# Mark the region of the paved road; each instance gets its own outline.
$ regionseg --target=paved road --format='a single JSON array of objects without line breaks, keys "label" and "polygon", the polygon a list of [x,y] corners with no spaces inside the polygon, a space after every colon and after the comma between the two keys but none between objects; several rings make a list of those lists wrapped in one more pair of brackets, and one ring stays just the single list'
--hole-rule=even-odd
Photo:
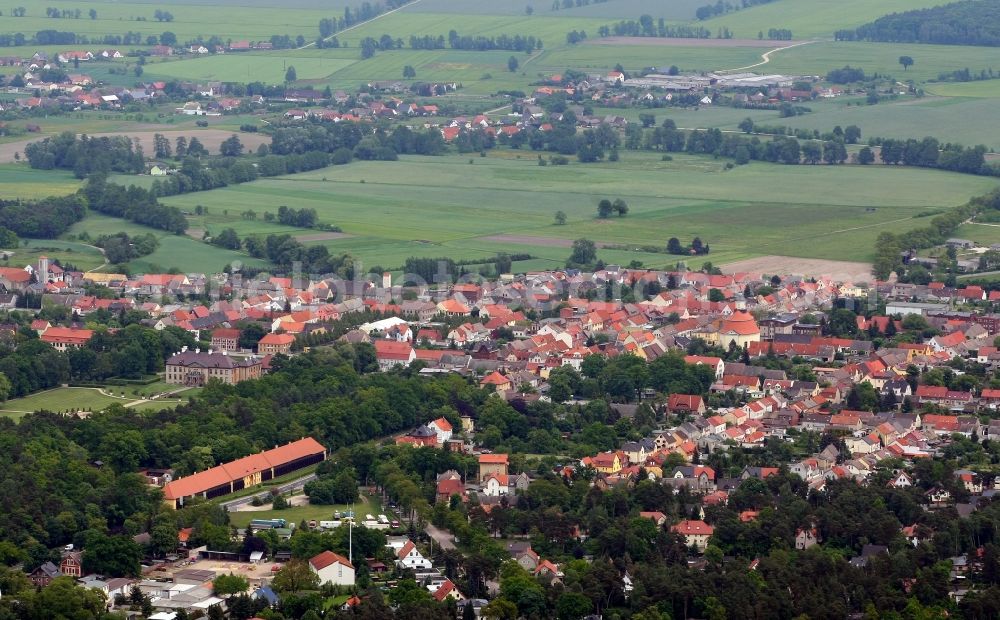
[{"label": "paved road", "polygon": [[283,484],[276,487],[272,487],[265,491],[225,502],[220,503],[220,506],[230,511],[234,511],[237,507],[252,503],[254,497],[268,498],[274,489],[283,494],[301,488],[307,483],[317,478],[316,474],[313,473],[288,483]]},{"label": "paved road", "polygon": [[439,529],[432,524],[428,524],[425,531],[435,542],[442,550],[454,550],[456,547],[453,541],[453,536],[447,531]]}]

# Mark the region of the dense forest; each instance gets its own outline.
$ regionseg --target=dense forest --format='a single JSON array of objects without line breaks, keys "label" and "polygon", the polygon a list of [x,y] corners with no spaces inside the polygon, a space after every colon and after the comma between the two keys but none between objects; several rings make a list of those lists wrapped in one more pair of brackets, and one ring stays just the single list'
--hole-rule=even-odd
[{"label": "dense forest", "polygon": [[859,27],[855,30],[839,30],[834,35],[839,40],[853,40],[904,43],[925,43],[955,45],[1000,46],[1000,0],[964,0],[936,7],[891,14]]},{"label": "dense forest", "polygon": [[82,179],[94,172],[107,173],[137,174],[144,171],[143,149],[126,136],[98,137],[91,137],[84,135],[79,138],[71,132],[64,132],[58,135],[26,145],[24,151],[31,168],[43,170],[60,169],[72,170],[77,178]]},{"label": "dense forest", "polygon": [[81,220],[86,215],[86,204],[78,194],[62,197],[52,197],[36,200],[0,200],[0,226],[14,232],[21,237],[53,239],[65,233],[73,223]]}]

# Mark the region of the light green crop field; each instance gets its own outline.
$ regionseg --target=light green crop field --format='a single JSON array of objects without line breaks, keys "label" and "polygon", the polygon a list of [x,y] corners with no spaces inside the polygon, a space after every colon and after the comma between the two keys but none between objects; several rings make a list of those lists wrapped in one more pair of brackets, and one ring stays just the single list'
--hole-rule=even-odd
[{"label": "light green crop field", "polygon": [[[995,72],[1000,72],[1000,48],[965,46],[852,42],[837,42],[829,41],[813,43],[783,50],[772,54],[770,62],[758,71],[798,74],[824,76],[829,70],[849,65],[863,69],[867,75],[875,73],[893,75],[899,81],[936,79],[940,73],[968,68],[974,72],[992,67]],[[902,54],[913,57],[914,65],[904,71],[897,61]]]},{"label": "light green crop field", "polygon": [[968,145],[983,144],[994,150],[1000,149],[1000,126],[991,120],[996,117],[997,102],[980,98],[946,98],[931,97],[920,100],[906,99],[896,102],[887,102],[872,106],[849,106],[833,102],[821,104],[804,104],[814,109],[813,113],[790,118],[778,118],[773,111],[770,118],[762,120],[752,116],[756,122],[800,128],[816,129],[822,132],[829,131],[835,126],[857,125],[862,129],[863,137],[921,138],[927,135],[933,136],[944,142],[956,142]]},{"label": "light green crop field", "polygon": [[926,90],[935,95],[955,97],[1000,98],[1000,79],[992,79],[988,80],[957,83],[955,82],[942,82],[926,85]]},{"label": "light green crop field", "polygon": [[[179,236],[139,225],[121,219],[90,212],[84,220],[73,225],[67,234],[77,235],[85,231],[93,238],[103,234],[111,234],[122,232],[132,235],[150,233],[154,234],[159,239],[159,247],[154,253],[131,262],[129,267],[137,272],[162,272],[174,267],[183,272],[215,273],[237,261],[244,265],[264,266],[266,262],[250,257],[244,253],[227,250],[206,244],[187,236]],[[62,241],[50,242],[60,246]]]},{"label": "light green crop field", "polygon": [[[368,264],[396,268],[409,256],[487,259],[499,251],[528,252],[553,266],[566,260],[569,241],[584,236],[601,243],[662,246],[671,235],[686,239],[699,234],[712,248],[712,261],[721,262],[766,254],[863,260],[871,257],[873,240],[883,229],[900,230],[923,225],[919,212],[958,204],[997,185],[997,180],[925,170],[880,167],[750,165],[726,171],[723,161],[677,154],[670,163],[650,154],[626,152],[619,163],[539,167],[534,152],[501,152],[485,158],[456,156],[435,158],[407,157],[398,162],[364,162],[197,194],[165,198],[165,202],[187,210],[200,203],[216,214],[228,209],[235,221],[246,206],[279,204],[316,209],[321,220],[339,226],[352,237],[319,242],[335,252],[348,252]],[[654,268],[675,262],[667,255],[603,249],[604,260],[626,263],[635,258]],[[627,218],[595,219],[596,202],[602,197],[623,197],[631,208]],[[566,226],[554,226],[553,214],[560,209],[569,216]],[[241,229],[251,231],[254,223],[240,222]]]},{"label": "light green crop field", "polygon": [[[273,35],[303,35],[307,41],[315,39],[319,34],[318,23],[320,19],[343,14],[344,3],[333,2],[317,8],[287,10],[279,3],[273,3],[269,6],[236,6],[232,3],[216,2],[188,5],[166,2],[154,4],[142,3],[68,0],[60,3],[26,2],[21,4],[27,9],[26,17],[12,17],[7,9],[0,18],[0,32],[19,32],[30,34],[46,29],[55,29],[92,37],[110,34],[121,35],[127,32],[140,32],[144,37],[169,31],[175,33],[181,43],[200,36],[206,39],[214,35],[224,40],[231,39],[267,40]],[[54,19],[46,16],[45,10],[50,5],[62,10],[81,10],[81,19],[66,18]],[[175,18],[169,22],[159,22],[154,19],[154,13],[157,9],[169,11]],[[90,19],[89,12],[92,8],[97,11],[97,19]]]},{"label": "light green crop field", "polygon": [[215,80],[276,83],[283,82],[287,67],[294,66],[298,80],[317,80],[325,78],[357,61],[358,50],[351,50],[351,58],[338,58],[333,55],[340,50],[308,50],[290,51],[267,53],[257,52],[208,56],[204,57],[147,64],[145,76],[150,77],[174,78],[185,80]]},{"label": "light green crop field", "polygon": [[647,44],[626,45],[616,44],[603,44],[596,40],[573,46],[549,50],[531,66],[531,71],[560,72],[568,68],[578,69],[611,70],[619,63],[628,70],[637,70],[647,67],[665,68],[675,65],[683,71],[705,71],[731,69],[752,64],[760,61],[761,54],[768,50],[758,47],[712,47],[710,39],[703,46],[692,42],[691,46],[673,45],[657,45],[654,40]]},{"label": "light green crop field", "polygon": [[63,196],[75,192],[82,183],[74,177],[70,171],[45,171],[32,169],[26,164],[0,164],[0,199],[31,199],[52,196]]},{"label": "light green crop field", "polygon": [[449,31],[456,30],[460,36],[479,36],[518,35],[539,37],[545,46],[565,46],[566,34],[573,30],[596,31],[600,26],[608,23],[607,19],[568,16],[518,16],[442,13],[427,13],[416,11],[416,6],[408,6],[392,14],[383,16],[337,35],[339,40],[348,42],[351,48],[356,49],[360,41],[366,37],[378,38],[387,33],[394,38],[401,38],[408,44],[409,36],[440,35],[447,38]]},{"label": "light green crop field", "polygon": [[[657,18],[662,17],[668,20],[681,21],[694,19],[696,9],[706,3],[702,0],[614,0],[569,8],[562,8],[560,3],[536,0],[461,0],[461,11],[466,14],[503,15],[522,16],[526,15],[526,7],[531,6],[534,17],[553,16],[596,17],[611,20],[619,20],[625,18],[637,18],[643,14],[649,14]],[[454,13],[456,6],[455,0],[422,0],[406,11],[417,13]]]},{"label": "light green crop field", "polygon": [[779,0],[736,12],[702,22],[704,26],[714,32],[719,28],[728,27],[736,38],[755,38],[760,31],[766,33],[769,28],[781,28],[790,29],[796,39],[817,38],[831,38],[836,30],[854,28],[890,13],[930,7],[943,4],[942,0],[879,0],[875,2],[868,0]]}]

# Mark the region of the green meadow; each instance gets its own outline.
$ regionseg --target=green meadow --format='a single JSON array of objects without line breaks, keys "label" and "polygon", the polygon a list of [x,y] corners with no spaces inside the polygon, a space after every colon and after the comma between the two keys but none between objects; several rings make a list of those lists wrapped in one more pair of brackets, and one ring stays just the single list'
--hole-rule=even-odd
[{"label": "green meadow", "polygon": [[[159,239],[159,247],[154,253],[131,262],[129,266],[134,272],[161,272],[173,268],[185,272],[219,272],[226,266],[237,261],[244,265],[264,266],[264,262],[250,257],[244,253],[228,250],[203,243],[187,236],[172,235],[163,231],[141,226],[121,219],[90,212],[85,219],[70,228],[68,235],[77,235],[85,231],[92,239],[103,234],[112,234],[125,231],[129,235],[151,233]],[[61,246],[61,241],[50,242]]]},{"label": "green meadow", "polygon": [[[227,209],[241,234],[266,233],[274,224],[237,220],[237,214],[249,206],[260,212],[279,205],[316,209],[321,221],[339,226],[351,237],[315,242],[362,259],[367,266],[398,267],[410,256],[486,259],[498,252],[527,252],[555,267],[569,255],[568,242],[583,236],[605,244],[632,246],[632,250],[603,250],[600,255],[612,263],[639,260],[651,267],[673,263],[668,255],[634,249],[641,245],[663,246],[670,236],[688,239],[697,235],[712,247],[712,261],[721,262],[768,254],[861,260],[870,258],[875,237],[883,230],[899,230],[922,225],[919,213],[958,204],[995,186],[996,180],[918,169],[846,166],[783,166],[757,163],[727,170],[723,161],[678,154],[669,163],[652,154],[624,152],[621,162],[540,167],[533,152],[492,153],[487,157],[404,157],[398,162],[363,162],[195,194],[165,198],[165,202],[190,211],[197,203],[208,207],[213,218]],[[631,208],[627,218],[596,219],[596,203],[601,197],[624,198]],[[567,225],[555,226],[552,218],[559,209],[568,215]]]}]

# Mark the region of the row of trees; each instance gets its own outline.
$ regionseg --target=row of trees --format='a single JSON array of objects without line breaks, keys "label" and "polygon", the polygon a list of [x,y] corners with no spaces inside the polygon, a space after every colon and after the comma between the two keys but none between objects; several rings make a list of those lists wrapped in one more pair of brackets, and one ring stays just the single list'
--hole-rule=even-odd
[{"label": "row of trees", "polygon": [[384,0],[384,2],[373,2],[365,1],[360,6],[352,7],[345,7],[343,16],[320,19],[318,25],[320,38],[325,39],[346,28],[371,20],[387,11],[397,9],[407,4],[413,0]]},{"label": "row of trees", "polygon": [[109,215],[126,219],[136,223],[167,231],[176,234],[183,234],[188,225],[187,220],[178,208],[164,205],[157,200],[157,194],[150,190],[133,185],[126,187],[109,183],[105,174],[95,173],[90,176],[85,186],[81,191],[87,200],[86,204],[91,209]]},{"label": "row of trees", "polygon": [[354,157],[362,160],[385,159],[395,159],[398,154],[440,155],[446,147],[440,131],[434,129],[422,130],[412,130],[404,126],[396,126],[390,134],[381,130],[372,135],[366,135],[361,126],[352,122],[332,122],[317,121],[302,125],[296,125],[276,128],[272,134],[271,153],[281,155],[314,152],[350,154]]},{"label": "row of trees", "polygon": [[974,198],[965,204],[954,208],[943,214],[934,217],[927,226],[899,234],[884,232],[878,236],[875,246],[875,258],[873,262],[873,274],[877,279],[886,280],[893,271],[903,272],[903,251],[927,248],[942,244],[962,224],[980,212],[992,212],[1000,209],[1000,190],[995,190],[985,195]]},{"label": "row of trees", "polygon": [[[654,23],[652,16],[643,13],[638,20],[624,20],[608,25],[603,25],[598,28],[598,36],[602,37],[617,36],[635,36],[665,38],[711,38],[712,34],[710,30],[701,26],[683,25],[669,25],[664,18],[660,18]],[[585,34],[582,38],[586,38]]]}]

